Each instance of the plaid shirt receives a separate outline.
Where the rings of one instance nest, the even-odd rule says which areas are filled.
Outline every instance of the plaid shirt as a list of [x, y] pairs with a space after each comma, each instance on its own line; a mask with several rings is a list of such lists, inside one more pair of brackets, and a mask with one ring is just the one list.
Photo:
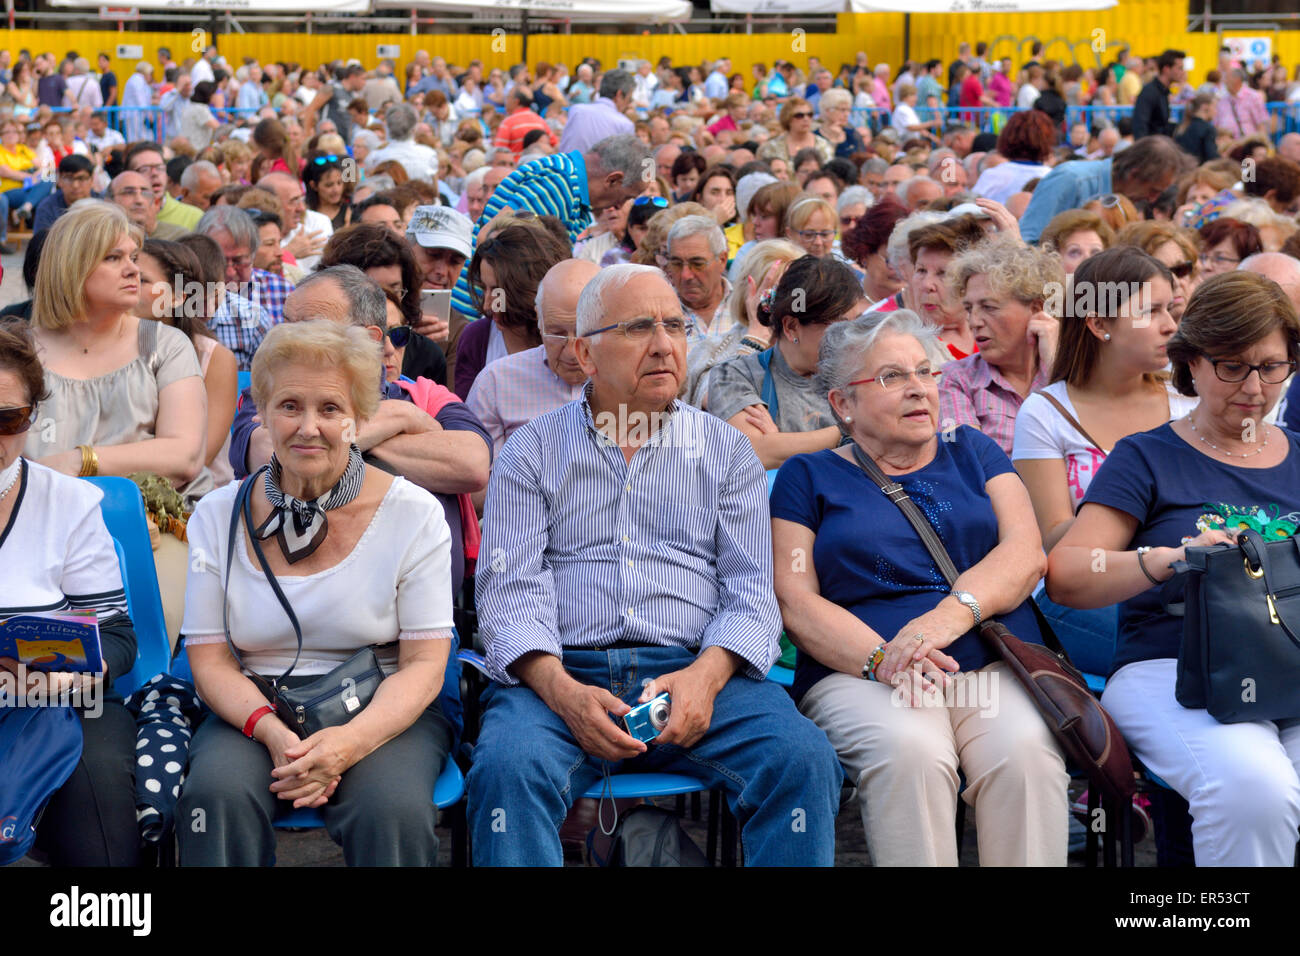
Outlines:
[[[948, 431], [960, 425], [968, 425], [978, 429], [997, 442], [1008, 456], [1012, 453], [1016, 416], [1024, 398], [980, 353], [948, 363], [943, 368], [939, 389], [939, 426], [941, 431]], [[1048, 385], [1048, 370], [1040, 367], [1030, 387], [1031, 393]]]
[[207, 325], [218, 340], [235, 354], [239, 371], [250, 371], [253, 355], [274, 323], [269, 313], [261, 306], [228, 290]]
[[269, 313], [273, 324], [280, 324], [283, 320], [283, 310], [285, 301], [288, 295], [296, 287], [288, 279], [265, 270], [254, 269], [252, 283], [254, 292], [253, 300]]

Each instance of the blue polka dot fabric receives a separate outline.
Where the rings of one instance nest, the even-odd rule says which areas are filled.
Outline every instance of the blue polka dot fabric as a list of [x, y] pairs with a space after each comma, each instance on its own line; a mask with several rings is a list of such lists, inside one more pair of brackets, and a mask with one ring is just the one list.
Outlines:
[[176, 804], [184, 781], [192, 732], [202, 713], [203, 707], [191, 683], [166, 674], [159, 674], [134, 693], [125, 703], [137, 722], [135, 773], [137, 821], [145, 843], [157, 843], [172, 829]]

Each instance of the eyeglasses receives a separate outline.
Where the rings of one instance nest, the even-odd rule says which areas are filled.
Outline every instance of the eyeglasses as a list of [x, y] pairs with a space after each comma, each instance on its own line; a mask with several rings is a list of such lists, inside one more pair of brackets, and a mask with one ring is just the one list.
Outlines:
[[1169, 271], [1177, 278], [1184, 279], [1190, 276], [1193, 272], [1196, 265], [1196, 261], [1187, 261], [1168, 267]]
[[1241, 262], [1241, 258], [1234, 258], [1218, 254], [1211, 255], [1207, 253], [1204, 253], [1199, 256], [1201, 264], [1210, 265], [1217, 265], [1221, 266], [1228, 265], [1234, 265]]
[[1128, 220], [1128, 215], [1123, 205], [1122, 197], [1117, 194], [1111, 193], [1099, 197], [1099, 201], [1102, 207], [1109, 209], [1118, 209], [1126, 224]]
[[857, 222], [859, 217], [845, 216], [841, 216], [839, 220], [841, 224], [845, 229], [852, 228]]
[[544, 341], [550, 344], [563, 347], [571, 344], [577, 340], [580, 336], [575, 333], [568, 333], [564, 334], [543, 332], [542, 337]]
[[1220, 381], [1233, 384], [1244, 382], [1252, 371], [1259, 373], [1260, 381], [1265, 384], [1281, 384], [1295, 371], [1297, 362], [1293, 361], [1265, 363], [1257, 365], [1231, 360], [1215, 360], [1207, 357]]
[[936, 384], [936, 379], [943, 373], [923, 365], [915, 370], [907, 371], [895, 369], [889, 369], [872, 378], [857, 380], [846, 384], [851, 385], [866, 384], [877, 381], [886, 392], [899, 390], [914, 376], [922, 387], [929, 387]]
[[813, 113], [809, 111], [800, 111], [791, 114], [791, 119], [810, 119], [813, 117]]
[[36, 411], [35, 405], [20, 406], [0, 409], [0, 436], [12, 436], [26, 432], [35, 421]]
[[386, 330], [386, 336], [395, 349], [400, 349], [405, 348], [409, 342], [412, 331], [409, 326], [399, 325]]
[[312, 161], [314, 165], [323, 166], [341, 163], [341, 157], [332, 154], [330, 155], [314, 157]]
[[241, 256], [233, 257], [229, 256], [225, 257], [227, 265], [239, 269], [247, 268], [252, 262], [252, 257], [246, 254]]
[[165, 164], [160, 163], [158, 164], [140, 165], [135, 167], [133, 171], [145, 175], [147, 175], [158, 172], [165, 172]]
[[638, 207], [649, 204], [661, 209], [669, 207], [669, 202], [666, 198], [659, 196], [639, 196], [634, 199], [633, 206]]
[[142, 197], [146, 199], [153, 199], [153, 192], [151, 188], [129, 187], [119, 188], [113, 195], [113, 198], [124, 197]]
[[693, 323], [681, 318], [673, 318], [658, 320], [646, 317], [614, 324], [586, 333], [582, 337], [590, 337], [616, 329], [630, 340], [639, 341], [649, 339], [656, 327], [662, 327], [669, 338], [685, 338], [693, 327]]
[[88, 174], [79, 174], [75, 175], [66, 175], [62, 177], [66, 182], [72, 184], [83, 185], [88, 184], [92, 181], [92, 177]]
[[695, 257], [685, 260], [678, 258], [668, 257], [663, 268], [670, 274], [677, 274], [681, 272], [684, 266], [689, 266], [693, 273], [699, 273], [708, 268], [710, 264], [717, 262], [717, 259], [706, 259], [702, 257]]
[[797, 235], [806, 241], [819, 240], [828, 240], [833, 238], [836, 233], [832, 230], [798, 230]]

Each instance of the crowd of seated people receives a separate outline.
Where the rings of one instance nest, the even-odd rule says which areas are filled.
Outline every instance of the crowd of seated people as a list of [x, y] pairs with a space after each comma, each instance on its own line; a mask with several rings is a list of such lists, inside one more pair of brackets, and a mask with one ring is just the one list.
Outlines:
[[[440, 843], [428, 790], [466, 732], [478, 737], [465, 786], [475, 863], [555, 866], [566, 860], [560, 825], [608, 772], [681, 772], [725, 793], [748, 865], [830, 865], [846, 779], [877, 865], [957, 865], [956, 802], [973, 808], [982, 864], [1065, 865], [1082, 837], [1063, 749], [977, 628], [994, 615], [1029, 643], [1057, 636], [1082, 670], [1109, 680], [1103, 698], [1136, 756], [1171, 788], [1157, 842], [1162, 863], [1288, 865], [1300, 823], [1300, 719], [1225, 725], [1173, 697], [1181, 624], [1162, 609], [1159, 589], [1188, 547], [1233, 541], [1248, 515], [1300, 513], [1300, 401], [1293, 376], [1300, 357], [1300, 135], [1271, 137], [1230, 64], [1198, 93], [1173, 52], [1067, 85], [1052, 64], [1030, 63], [1023, 76], [966, 49], [946, 91], [939, 60], [892, 70], [777, 67], [749, 93], [722, 59], [703, 70], [518, 67], [506, 75], [419, 54], [403, 86], [390, 67], [266, 65], [234, 77], [213, 47], [191, 64], [164, 63], [161, 103], [179, 137], [131, 119], [115, 140], [100, 113], [77, 110], [24, 138], [22, 66], [0, 105], [0, 225], [35, 224], [21, 267], [28, 298], [0, 307], [0, 566], [10, 583], [0, 609], [97, 610], [106, 672], [43, 678], [51, 688], [128, 672], [137, 645], [95, 487], [77, 477], [122, 476], [170, 489], [184, 514], [183, 534], [161, 525], [153, 543], [168, 640], [187, 657], [203, 712], [175, 800], [208, 813], [207, 831], [178, 831], [182, 865], [265, 865], [274, 859], [276, 815], [289, 806], [317, 809], [349, 865], [432, 865]], [[57, 865], [137, 864], [131, 714], [113, 697], [102, 715], [81, 714], [86, 750], [39, 826], [37, 850]], [[376, 693], [350, 720], [304, 737], [267, 702], [267, 681], [302, 687], [372, 646], [383, 674]], [[960, 573], [949, 587], [908, 521], [861, 470], [866, 458], [908, 492], [936, 527]], [[1063, 91], [1074, 106], [1115, 96], [1138, 100], [1132, 127], [1072, 130], [1053, 120]], [[488, 679], [475, 727], [462, 725], [456, 644], [482, 650]], [[628, 733], [619, 718], [664, 692], [672, 710], [652, 744]], [[998, 706], [933, 704], [962, 682], [1000, 687]], [[996, 137], [959, 114], [995, 105], [1010, 114]], [[790, 690], [768, 678], [785, 648], [794, 655]], [[1168, 119], [1171, 99], [1211, 130]], [[453, 609], [473, 607], [470, 633], [453, 631]]]

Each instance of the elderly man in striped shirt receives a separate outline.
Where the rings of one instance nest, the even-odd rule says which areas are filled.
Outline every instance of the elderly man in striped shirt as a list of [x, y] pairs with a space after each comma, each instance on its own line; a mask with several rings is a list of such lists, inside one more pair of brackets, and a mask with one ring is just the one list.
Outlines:
[[[476, 865], [561, 865], [559, 826], [573, 800], [613, 770], [686, 773], [725, 791], [741, 825], [746, 862], [751, 865], [830, 865], [834, 858], [834, 824], [843, 771], [822, 732], [798, 714], [784, 690], [763, 678], [777, 657], [780, 616], [772, 588], [772, 555], [764, 473], [747, 440], [724, 423], [676, 400], [685, 370], [687, 323], [673, 289], [655, 268], [623, 264], [602, 270], [584, 289], [577, 308], [577, 358], [590, 379], [583, 396], [520, 427], [505, 443], [489, 484], [477, 584], [478, 616], [492, 678], [468, 787]], [[617, 723], [637, 703], [670, 694], [669, 722], [648, 746]]]
[[[475, 245], [479, 228], [504, 208], [556, 216], [564, 223], [570, 244], [591, 224], [593, 211], [621, 204], [640, 194], [655, 179], [655, 163], [649, 149], [633, 134], [606, 137], [586, 152], [564, 152], [534, 160], [514, 170], [495, 188], [475, 226]], [[472, 319], [478, 317], [469, 289], [467, 260], [456, 283], [453, 295], [453, 308]]]

